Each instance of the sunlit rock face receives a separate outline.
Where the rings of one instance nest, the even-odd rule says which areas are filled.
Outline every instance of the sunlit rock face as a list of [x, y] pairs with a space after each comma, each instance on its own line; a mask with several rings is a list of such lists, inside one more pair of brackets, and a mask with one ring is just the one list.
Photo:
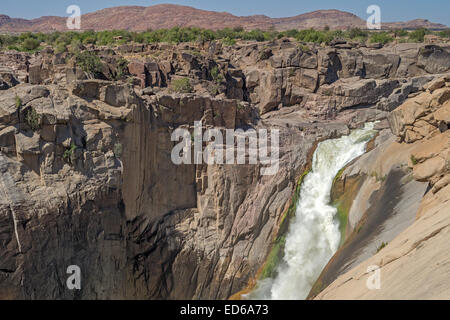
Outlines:
[[[313, 45], [307, 50], [290, 41], [277, 40], [263, 43], [247, 43], [226, 47], [214, 42], [202, 44], [122, 46], [116, 49], [84, 48], [99, 55], [103, 65], [96, 79], [76, 65], [74, 60], [49, 48], [36, 55], [12, 52], [0, 53], [0, 245], [0, 298], [47, 299], [204, 299], [227, 298], [246, 287], [249, 281], [256, 277], [270, 250], [284, 212], [288, 207], [299, 177], [311, 163], [313, 151], [319, 141], [343, 136], [367, 122], [382, 120], [412, 94], [422, 99], [423, 85], [434, 78], [435, 65], [440, 64], [442, 53], [422, 52], [436, 58], [419, 60], [419, 45], [395, 49], [320, 47]], [[280, 133], [279, 170], [273, 176], [261, 176], [261, 165], [175, 165], [171, 160], [171, 151], [175, 144], [170, 138], [176, 128], [192, 129], [195, 121], [201, 120], [205, 128], [234, 129], [278, 129]], [[446, 111], [432, 107], [412, 128], [406, 121], [408, 113], [401, 108], [390, 116], [391, 127], [404, 140], [424, 139], [427, 135], [445, 131]], [[413, 169], [420, 180], [431, 178], [435, 191], [443, 189], [442, 163], [433, 159], [433, 170]], [[82, 285], [79, 291], [66, 290], [67, 267], [78, 265], [82, 273]], [[444, 85], [430, 93], [430, 106], [443, 102], [447, 94], [437, 95], [448, 84], [444, 79]], [[172, 83], [181, 78], [189, 79], [189, 93], [176, 92]], [[122, 57], [130, 60], [126, 78], [118, 76], [118, 64]], [[420, 163], [433, 157], [417, 155]], [[431, 65], [418, 68], [418, 63]]]

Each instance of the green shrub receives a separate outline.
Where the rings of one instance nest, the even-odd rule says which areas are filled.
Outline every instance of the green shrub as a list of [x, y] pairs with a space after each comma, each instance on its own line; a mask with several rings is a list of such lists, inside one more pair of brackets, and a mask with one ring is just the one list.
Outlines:
[[300, 30], [295, 38], [299, 41], [307, 42], [322, 43], [328, 43], [338, 36], [339, 34], [334, 31], [322, 31], [311, 29], [308, 29], [304, 30]]
[[[240, 27], [217, 30], [202, 29], [194, 27], [177, 27], [169, 29], [149, 30], [142, 32], [135, 32], [120, 30], [72, 32], [34, 33], [23, 33], [19, 35], [0, 35], [0, 47], [14, 50], [31, 52], [37, 50], [41, 42], [54, 46], [56, 52], [65, 52], [68, 45], [79, 44], [113, 45], [132, 42], [141, 43], [150, 43], [169, 42], [173, 43], [221, 40], [223, 44], [227, 46], [236, 44], [236, 40], [261, 41], [268, 41], [285, 37], [294, 38], [301, 42], [328, 43], [334, 39], [345, 38], [361, 41], [373, 38], [372, 42], [378, 42], [385, 43], [391, 41], [387, 33], [381, 36], [382, 32], [367, 31], [355, 28], [345, 32], [340, 30], [333, 31], [324, 26], [323, 30], [308, 29], [304, 30], [290, 30], [279, 32], [273, 29], [268, 31], [254, 30], [247, 31]], [[419, 29], [409, 33], [405, 30], [396, 30], [391, 34], [396, 37], [408, 37], [408, 41], [422, 42], [425, 34], [430, 32], [425, 29]], [[447, 30], [435, 33], [444, 38], [450, 38], [450, 32], [448, 28]]]
[[57, 43], [55, 47], [55, 53], [62, 53], [67, 51], [67, 48], [65, 44], [61, 42], [62, 43]]
[[267, 33], [262, 32], [264, 31], [258, 30], [254, 30], [243, 33], [242, 32], [242, 36], [243, 40], [254, 40], [259, 42], [267, 40], [269, 40], [271, 39], [266, 39], [266, 35], [268, 38], [271, 36]]
[[366, 31], [364, 31], [358, 28], [353, 28], [348, 32], [348, 36], [350, 39], [361, 38], [367, 38], [368, 36], [368, 32]]
[[128, 75], [128, 61], [122, 57], [121, 57], [117, 60], [116, 64], [117, 68], [115, 76], [116, 79], [120, 79], [127, 75]]
[[408, 31], [403, 29], [397, 29], [399, 30], [394, 30], [394, 33], [395, 37], [403, 37], [408, 36]]
[[282, 34], [286, 36], [286, 37], [295, 38], [298, 36], [298, 30], [292, 29], [287, 31], [286, 31]]
[[220, 72], [217, 66], [214, 66], [211, 70], [211, 76], [216, 83], [219, 84], [223, 82], [224, 81], [224, 77], [223, 76]]
[[9, 47], [8, 45], [8, 50], [22, 51], [21, 48], [17, 47], [19, 46], [14, 45], [10, 45]]
[[22, 105], [22, 101], [19, 96], [16, 96], [15, 99], [15, 105], [17, 109], [21, 107]]
[[35, 50], [39, 47], [40, 43], [40, 41], [32, 38], [29, 38], [25, 39], [22, 46], [25, 51], [31, 51]]
[[71, 43], [70, 44], [70, 51], [75, 54], [76, 54], [84, 49], [82, 42], [81, 43], [80, 39], [73, 39]]
[[99, 77], [102, 73], [102, 67], [103, 67], [102, 63], [100, 59], [95, 53], [87, 51], [83, 51], [85, 52], [77, 53], [75, 54], [77, 64], [80, 68], [91, 76], [95, 78]]
[[299, 44], [299, 46], [298, 46], [301, 51], [304, 52], [309, 53], [311, 50], [309, 46], [303, 44]]
[[411, 154], [410, 159], [413, 165], [417, 165], [418, 163], [418, 161], [413, 154], [412, 156]]
[[422, 42], [424, 41], [424, 37], [427, 32], [427, 30], [428, 29], [422, 28], [414, 31], [409, 34], [409, 40], [413, 42]]
[[377, 253], [381, 251], [382, 249], [388, 245], [388, 242], [382, 242], [381, 244], [377, 249]]
[[19, 41], [17, 36], [11, 35], [0, 35], [0, 46], [3, 47], [13, 46], [17, 44], [18, 42]]
[[236, 40], [229, 37], [227, 37], [223, 39], [222, 42], [225, 46], [232, 46], [236, 44]]
[[370, 37], [370, 42], [373, 43], [378, 43], [385, 44], [390, 42], [394, 40], [393, 39], [391, 35], [387, 32], [374, 32], [376, 33], [372, 33]]
[[96, 40], [94, 36], [89, 36], [85, 38], [84, 38], [82, 42], [82, 43], [86, 45], [89, 44], [95, 44], [96, 42]]
[[[28, 124], [30, 128], [34, 131], [38, 130], [40, 127], [40, 117], [39, 115], [34, 108], [30, 108], [26, 113], [25, 118], [26, 123]], [[16, 101], [16, 106], [17, 104], [17, 99]]]
[[70, 147], [65, 150], [63, 155], [63, 159], [70, 163], [73, 163], [74, 159], [74, 153], [77, 148], [75, 144], [72, 142]]
[[217, 95], [219, 91], [219, 86], [215, 84], [216, 85], [212, 85], [208, 87], [208, 92], [209, 92], [212, 97], [213, 95], [213, 97]]
[[181, 93], [191, 93], [193, 90], [192, 86], [191, 86], [189, 78], [184, 77], [186, 78], [181, 78], [172, 80], [171, 85], [171, 89], [176, 92]]
[[446, 28], [448, 29], [439, 32], [438, 35], [443, 38], [450, 38], [450, 28]]

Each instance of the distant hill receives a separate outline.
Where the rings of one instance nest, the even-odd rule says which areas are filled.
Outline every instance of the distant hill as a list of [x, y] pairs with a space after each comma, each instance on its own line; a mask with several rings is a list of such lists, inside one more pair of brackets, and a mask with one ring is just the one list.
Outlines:
[[[125, 6], [109, 8], [86, 14], [82, 16], [82, 30], [103, 30], [122, 29], [136, 31], [151, 29], [171, 28], [176, 26], [185, 27], [192, 26], [211, 29], [221, 29], [227, 27], [243, 27], [247, 29], [261, 29], [265, 30], [273, 28], [280, 31], [289, 29], [322, 28], [328, 26], [332, 29], [345, 29], [355, 27], [365, 28], [366, 22], [354, 14], [337, 10], [320, 10], [291, 17], [281, 18], [271, 18], [263, 15], [245, 16], [236, 16], [226, 12], [207, 11], [185, 6], [166, 4], [147, 7], [133, 6]], [[30, 20], [15, 18], [0, 14], [0, 31], [7, 32], [33, 31], [37, 32], [66, 31], [66, 17], [60, 17], [48, 16]], [[396, 22], [384, 24], [384, 27], [416, 29], [422, 27], [433, 29], [443, 29], [448, 27], [441, 24], [433, 23], [423, 19], [419, 19], [406, 22]]]

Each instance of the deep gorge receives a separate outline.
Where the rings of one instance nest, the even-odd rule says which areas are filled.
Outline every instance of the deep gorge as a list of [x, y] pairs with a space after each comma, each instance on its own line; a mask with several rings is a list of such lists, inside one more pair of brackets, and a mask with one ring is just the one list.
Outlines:
[[[50, 47], [35, 55], [13, 52], [0, 52], [0, 147], [0, 187], [7, 196], [0, 198], [0, 299], [227, 299], [243, 290], [262, 276], [275, 277], [276, 266], [267, 267], [274, 246], [281, 241], [289, 253], [299, 246], [288, 232], [283, 239], [279, 236], [298, 222], [290, 208], [297, 190], [301, 201], [297, 208], [308, 205], [299, 189], [312, 181], [319, 164], [312, 151], [334, 148], [333, 143], [361, 131], [365, 123], [377, 121], [373, 128], [378, 133], [372, 150], [362, 155], [368, 136], [352, 145], [344, 144], [343, 155], [321, 179], [351, 194], [352, 205], [349, 211], [343, 246], [333, 255], [340, 243], [341, 233], [336, 222], [323, 229], [331, 234], [323, 241], [331, 243], [306, 287], [287, 298], [323, 297], [332, 283], [351, 270], [344, 267], [350, 261], [353, 268], [376, 255], [379, 241], [391, 243], [409, 227], [416, 227], [415, 213], [444, 212], [448, 202], [448, 167], [448, 120], [450, 53], [448, 45], [398, 44], [374, 48], [350, 44], [344, 48], [338, 43], [324, 47], [312, 44], [308, 51], [287, 38], [268, 42], [243, 42], [229, 47], [214, 41], [201, 44], [179, 44], [125, 45], [107, 50], [93, 46], [84, 50], [97, 54], [104, 63], [103, 80], [90, 78], [69, 55], [55, 53]], [[261, 176], [260, 165], [173, 165], [170, 157], [173, 146], [170, 136], [177, 127], [192, 130], [193, 123], [201, 120], [206, 128], [235, 129], [280, 129], [280, 168], [274, 176]], [[399, 229], [373, 234], [363, 229], [370, 227], [398, 225], [387, 218], [370, 222], [384, 208], [397, 212], [413, 212], [412, 216], [402, 218]], [[67, 265], [78, 264], [83, 272], [83, 289], [75, 292], [67, 290], [65, 284]], [[376, 198], [387, 204], [386, 180], [402, 187], [401, 196], [387, 207], [375, 208]], [[120, 57], [129, 60], [128, 70], [131, 81], [112, 78]], [[169, 83], [188, 77], [192, 87], [191, 93], [176, 92]], [[324, 220], [336, 219], [334, 212], [323, 198]], [[352, 251], [352, 240], [359, 237], [371, 244]], [[211, 77], [212, 70], [221, 74], [221, 80]], [[330, 190], [322, 190], [321, 196], [328, 198]], [[422, 233], [434, 233], [431, 226]], [[318, 275], [322, 285], [313, 282]], [[272, 298], [285, 298], [281, 293]], [[344, 249], [351, 253], [340, 255]]]

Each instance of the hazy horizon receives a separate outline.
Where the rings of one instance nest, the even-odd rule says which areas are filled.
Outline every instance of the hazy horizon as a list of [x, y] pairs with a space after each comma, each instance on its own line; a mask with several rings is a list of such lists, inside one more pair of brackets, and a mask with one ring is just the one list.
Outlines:
[[161, 4], [174, 4], [188, 6], [204, 10], [223, 12], [228, 12], [237, 16], [264, 15], [274, 18], [295, 16], [304, 13], [319, 10], [335, 9], [352, 13], [364, 19], [368, 16], [366, 10], [369, 5], [375, 4], [380, 6], [382, 15], [382, 22], [407, 21], [417, 19], [426, 19], [432, 22], [450, 26], [450, 2], [446, 0], [430, 0], [425, 3], [421, 1], [410, 1], [402, 0], [391, 2], [384, 0], [375, 1], [371, 0], [342, 0], [338, 2], [329, 0], [318, 0], [313, 3], [295, 0], [280, 0], [276, 2], [265, 0], [256, 1], [252, 0], [243, 2], [234, 0], [224, 1], [189, 0], [181, 1], [159, 1], [137, 0], [128, 1], [120, 0], [100, 0], [95, 2], [83, 0], [51, 0], [43, 2], [39, 2], [28, 0], [4, 0], [0, 10], [0, 14], [4, 14], [14, 18], [34, 19], [44, 16], [67, 16], [66, 8], [73, 4], [80, 6], [83, 14], [107, 8], [122, 6], [151, 6]]

